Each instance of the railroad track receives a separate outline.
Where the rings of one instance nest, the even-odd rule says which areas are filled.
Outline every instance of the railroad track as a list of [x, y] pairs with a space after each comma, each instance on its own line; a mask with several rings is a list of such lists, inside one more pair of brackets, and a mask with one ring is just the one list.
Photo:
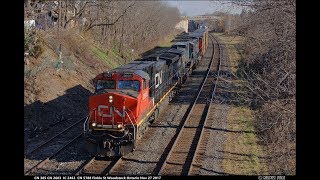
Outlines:
[[122, 158], [109, 159], [93, 157], [93, 158], [87, 160], [75, 173], [75, 175], [108, 175], [111, 170], [118, 164], [121, 159]]
[[[65, 122], [67, 122], [73, 118], [67, 118], [69, 119], [63, 118], [61, 118], [61, 119], [49, 125], [49, 126], [42, 130], [40, 132], [38, 135], [42, 135], [44, 134], [53, 128], [60, 125]], [[31, 139], [33, 139], [32, 137]]]
[[[45, 157], [43, 159], [40, 152], [40, 158], [38, 159], [42, 159], [35, 165], [29, 169], [25, 172], [25, 175], [29, 175], [34, 172], [38, 169], [42, 167], [45, 163], [49, 162], [52, 158], [56, 156], [63, 150], [67, 148], [70, 144], [74, 142], [78, 139], [83, 135], [83, 131], [82, 131], [75, 136], [71, 129], [77, 125], [78, 125], [86, 118], [83, 118], [68, 127], [56, 135], [52, 137], [48, 140], [37, 146], [37, 147], [30, 151], [25, 154], [25, 157], [32, 158], [31, 154], [32, 155], [34, 154], [38, 151], [40, 151], [44, 149], [45, 145], [50, 145], [48, 144], [53, 143], [53, 140], [57, 140], [59, 143], [60, 145], [60, 141], [64, 139], [72, 139], [68, 141], [64, 141], [63, 145], [58, 148], [53, 154], [52, 152], [51, 154], [52, 150], [50, 150], [50, 153], [44, 151], [44, 154], [48, 154], [50, 155], [45, 155]], [[73, 138], [65, 137], [67, 133], [65, 132], [72, 132], [72, 134], [71, 134]]]
[[[207, 122], [210, 106], [214, 96], [216, 87], [214, 86], [217, 81], [217, 75], [219, 75], [220, 65], [220, 54], [221, 49], [220, 45], [216, 43], [218, 51], [218, 55], [217, 56], [213, 49], [210, 63], [208, 67], [206, 75], [196, 96], [189, 111], [187, 111], [187, 116], [183, 120], [183, 125], [179, 129], [177, 136], [175, 136], [174, 142], [161, 166], [156, 171], [155, 169], [156, 174], [163, 175], [189, 175], [196, 174], [197, 169], [201, 167], [201, 154], [203, 154], [205, 149], [205, 143], [199, 143], [202, 142], [206, 142], [202, 140], [206, 136], [204, 132], [204, 127]], [[213, 45], [214, 37], [210, 37]], [[214, 54], [218, 60], [214, 62]], [[215, 74], [212, 72], [214, 71], [218, 72]]]
[[31, 155], [33, 153], [41, 148], [45, 145], [49, 143], [64, 133], [70, 129], [83, 121], [86, 117], [82, 118], [78, 121], [68, 127], [56, 135], [52, 137], [48, 140], [42, 143], [32, 150], [26, 153], [25, 152], [25, 157], [27, 157]]
[[217, 86], [222, 68], [221, 69], [222, 63], [222, 58], [223, 60], [222, 53], [222, 48], [220, 44], [217, 39], [213, 36], [211, 37], [216, 40], [216, 45], [217, 45], [216, 49], [218, 52], [215, 57], [218, 59], [216, 68], [216, 75], [214, 84], [212, 84], [213, 88], [212, 93], [210, 98], [210, 102], [208, 105], [206, 114], [204, 122], [201, 126], [201, 131], [200, 135], [199, 140], [197, 143], [194, 155], [192, 158], [191, 164], [187, 175], [199, 175], [199, 170], [201, 169], [202, 165], [201, 165], [205, 157], [204, 155], [205, 155], [206, 148], [208, 137], [209, 139], [210, 132], [205, 130], [206, 127], [211, 127], [212, 122], [211, 122], [213, 119], [208, 118], [211, 109], [212, 103], [216, 94]]

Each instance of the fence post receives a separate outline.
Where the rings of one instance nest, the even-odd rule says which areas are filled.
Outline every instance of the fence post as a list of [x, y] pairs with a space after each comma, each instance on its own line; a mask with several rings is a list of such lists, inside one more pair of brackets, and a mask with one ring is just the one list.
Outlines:
[[59, 59], [60, 61], [62, 57], [61, 44], [59, 44]]

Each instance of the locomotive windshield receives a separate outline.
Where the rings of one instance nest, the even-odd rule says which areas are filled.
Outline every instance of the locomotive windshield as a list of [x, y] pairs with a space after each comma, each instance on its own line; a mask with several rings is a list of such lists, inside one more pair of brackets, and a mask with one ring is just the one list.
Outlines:
[[114, 80], [99, 80], [97, 81], [96, 90], [107, 89], [115, 89], [116, 83]]
[[127, 80], [119, 80], [118, 83], [118, 89], [130, 89], [135, 91], [139, 91], [140, 89], [140, 83], [139, 81]]

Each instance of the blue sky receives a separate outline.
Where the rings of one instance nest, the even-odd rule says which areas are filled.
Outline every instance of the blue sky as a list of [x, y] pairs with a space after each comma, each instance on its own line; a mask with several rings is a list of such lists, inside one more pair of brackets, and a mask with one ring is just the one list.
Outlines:
[[185, 13], [186, 15], [191, 16], [200, 15], [206, 13], [211, 13], [217, 11], [221, 11], [233, 13], [239, 13], [241, 12], [241, 8], [237, 7], [236, 6], [229, 3], [225, 3], [227, 2], [225, 0], [224, 3], [212, 1], [203, 1], [179, 0], [173, 1], [169, 0], [165, 0], [169, 5], [177, 7], [180, 11], [181, 13]]

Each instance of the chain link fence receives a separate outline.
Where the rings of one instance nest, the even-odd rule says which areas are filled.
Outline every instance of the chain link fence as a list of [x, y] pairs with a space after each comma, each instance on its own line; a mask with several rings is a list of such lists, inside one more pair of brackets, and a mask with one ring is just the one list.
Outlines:
[[36, 66], [36, 67], [31, 68], [27, 65], [25, 65], [24, 70], [24, 76], [28, 78], [36, 76], [38, 73], [47, 69], [55, 69], [56, 71], [65, 70], [73, 70], [75, 69], [75, 65], [72, 59], [74, 58], [72, 54], [71, 56], [62, 57], [61, 59], [52, 60], [49, 58], [45, 58], [41, 64]]

